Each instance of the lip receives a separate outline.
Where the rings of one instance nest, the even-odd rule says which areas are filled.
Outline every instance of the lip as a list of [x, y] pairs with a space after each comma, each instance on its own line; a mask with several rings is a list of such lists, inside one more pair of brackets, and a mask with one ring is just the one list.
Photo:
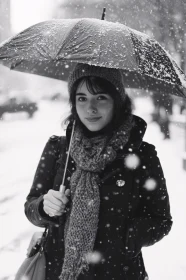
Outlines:
[[86, 118], [86, 120], [88, 120], [90, 122], [96, 122], [100, 119], [102, 118], [100, 117], [93, 117], [91, 118]]

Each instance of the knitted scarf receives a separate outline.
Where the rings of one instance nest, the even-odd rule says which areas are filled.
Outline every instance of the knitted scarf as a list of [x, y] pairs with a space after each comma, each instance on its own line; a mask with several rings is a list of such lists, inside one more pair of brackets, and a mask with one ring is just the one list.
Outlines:
[[106, 165], [114, 161], [117, 155], [117, 151], [127, 144], [133, 124], [132, 119], [132, 115], [128, 115], [121, 126], [109, 136], [102, 135], [91, 138], [86, 138], [81, 128], [76, 127], [72, 141], [70, 154], [76, 164], [76, 171], [72, 174], [70, 182], [72, 203], [70, 210], [67, 214], [67, 218], [65, 224], [64, 233], [65, 255], [61, 274], [59, 279], [64, 280], [76, 280], [81, 272], [88, 270], [89, 264], [87, 256], [93, 251], [98, 225], [100, 202], [99, 185], [100, 183], [99, 174], [105, 169]]

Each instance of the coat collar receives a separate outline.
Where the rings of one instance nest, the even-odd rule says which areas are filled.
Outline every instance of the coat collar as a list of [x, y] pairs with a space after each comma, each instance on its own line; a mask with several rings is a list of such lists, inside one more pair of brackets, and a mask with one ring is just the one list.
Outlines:
[[125, 151], [127, 148], [130, 152], [131, 151], [138, 149], [141, 146], [145, 132], [147, 127], [147, 123], [140, 117], [139, 116], [133, 115], [134, 125], [131, 131], [130, 137], [128, 142], [125, 148]]
[[[126, 151], [126, 150], [131, 152], [139, 148], [143, 140], [144, 135], [147, 127], [147, 124], [141, 117], [134, 115], [133, 116], [134, 125], [131, 131], [130, 137], [128, 142], [123, 151], [127, 152]], [[72, 123], [69, 123], [67, 127], [66, 134], [67, 142], [69, 145], [70, 141], [71, 134], [72, 128]]]

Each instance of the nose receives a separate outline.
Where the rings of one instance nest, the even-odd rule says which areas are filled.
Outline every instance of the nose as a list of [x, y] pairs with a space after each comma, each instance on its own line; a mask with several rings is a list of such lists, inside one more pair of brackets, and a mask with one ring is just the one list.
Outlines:
[[90, 102], [87, 109], [87, 113], [90, 115], [92, 115], [93, 113], [93, 115], [97, 113], [97, 109], [96, 105], [92, 102]]

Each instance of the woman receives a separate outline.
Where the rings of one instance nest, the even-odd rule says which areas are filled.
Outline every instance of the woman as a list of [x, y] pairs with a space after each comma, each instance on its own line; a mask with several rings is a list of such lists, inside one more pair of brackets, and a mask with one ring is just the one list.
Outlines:
[[[66, 133], [66, 139], [56, 136], [51, 137], [45, 147], [38, 166], [32, 187], [25, 204], [25, 212], [27, 217], [34, 225], [42, 227], [49, 226], [49, 232], [45, 250], [47, 259], [46, 280], [64, 279], [73, 280], [107, 279], [126, 280], [148, 279], [144, 265], [141, 251], [142, 247], [152, 245], [160, 240], [169, 233], [172, 225], [168, 195], [164, 175], [154, 146], [143, 141], [146, 125], [145, 121], [131, 113], [131, 101], [125, 92], [122, 77], [119, 70], [86, 65], [78, 64], [70, 75], [68, 82], [71, 108], [71, 113]], [[68, 147], [72, 130], [72, 120], [77, 120], [73, 136], [65, 183], [60, 194], [59, 185], [63, 174], [65, 159], [65, 151], [59, 159], [61, 145], [63, 150]]]

